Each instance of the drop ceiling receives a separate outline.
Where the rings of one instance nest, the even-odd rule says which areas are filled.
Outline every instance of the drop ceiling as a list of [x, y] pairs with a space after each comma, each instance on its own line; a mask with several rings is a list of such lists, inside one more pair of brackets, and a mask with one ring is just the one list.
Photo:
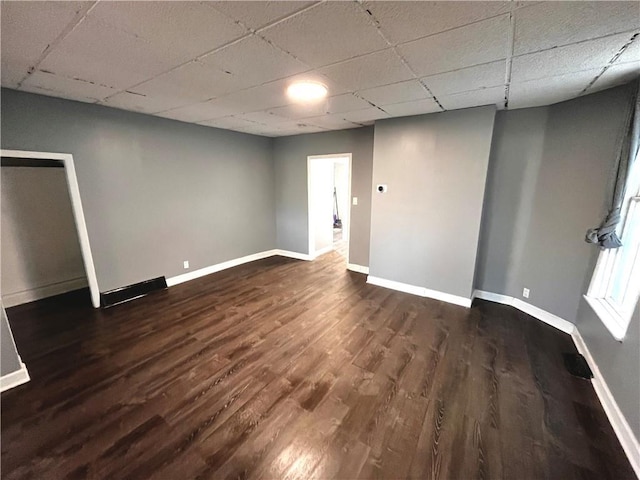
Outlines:
[[[621, 84], [640, 76], [640, 1], [529, 2], [420, 2], [384, 1], [312, 2], [307, 1], [259, 2], [232, 1], [226, 2], [28, 2], [1, 2], [1, 74], [3, 87], [86, 102], [209, 126], [268, 136], [280, 136], [360, 127], [379, 119], [495, 104], [500, 110], [551, 104]], [[312, 79], [327, 84], [330, 97], [324, 102], [311, 106], [294, 105], [285, 94], [286, 86], [295, 79]]]

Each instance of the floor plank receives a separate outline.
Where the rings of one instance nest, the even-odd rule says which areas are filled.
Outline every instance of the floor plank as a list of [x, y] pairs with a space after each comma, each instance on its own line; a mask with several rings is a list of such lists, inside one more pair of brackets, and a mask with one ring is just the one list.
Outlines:
[[145, 478], [285, 478], [550, 479], [561, 478], [626, 479], [634, 476], [590, 383], [570, 376], [563, 367], [562, 353], [576, 351], [568, 336], [512, 308], [479, 300], [467, 309], [366, 284], [364, 275], [347, 271], [341, 248], [310, 263], [275, 256], [198, 279], [106, 310], [92, 310], [87, 291], [78, 291], [7, 310], [19, 350], [33, 380], [2, 395], [2, 476], [7, 479], [90, 478], [140, 479]]

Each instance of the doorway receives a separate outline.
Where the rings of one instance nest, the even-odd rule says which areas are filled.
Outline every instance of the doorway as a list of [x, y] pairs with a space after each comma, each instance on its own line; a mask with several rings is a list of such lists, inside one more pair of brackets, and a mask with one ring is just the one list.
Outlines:
[[[99, 308], [99, 290], [72, 156], [68, 154], [6, 150], [1, 150], [3, 181], [3, 205], [2, 212], [3, 236], [3, 298], [10, 299], [6, 306], [16, 305], [83, 287], [88, 285], [93, 306]], [[29, 191], [24, 190], [25, 181], [29, 183]], [[55, 194], [57, 201], [50, 197]]]
[[345, 154], [317, 155], [308, 157], [308, 183], [309, 255], [312, 259], [330, 251], [335, 250], [345, 258], [345, 266], [348, 262], [348, 249], [350, 233], [351, 163], [353, 158], [350, 152]]

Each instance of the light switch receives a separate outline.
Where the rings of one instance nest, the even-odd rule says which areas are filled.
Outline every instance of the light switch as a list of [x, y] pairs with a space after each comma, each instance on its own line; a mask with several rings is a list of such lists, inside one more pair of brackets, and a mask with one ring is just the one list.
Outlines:
[[358, 205], [358, 197], [353, 197], [352, 201], [352, 205]]

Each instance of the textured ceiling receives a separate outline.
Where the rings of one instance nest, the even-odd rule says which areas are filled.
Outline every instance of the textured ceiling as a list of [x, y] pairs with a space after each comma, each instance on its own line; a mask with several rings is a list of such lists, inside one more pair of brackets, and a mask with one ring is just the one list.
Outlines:
[[[509, 109], [551, 104], [620, 84], [640, 76], [640, 1], [528, 2], [403, 2], [399, 1], [299, 2], [38, 2], [1, 2], [1, 63], [2, 85], [10, 88], [130, 110], [215, 127], [268, 136], [280, 136], [358, 127], [380, 119], [492, 104]], [[293, 79], [315, 79], [328, 85], [330, 98], [318, 106], [292, 105], [284, 90]]]

